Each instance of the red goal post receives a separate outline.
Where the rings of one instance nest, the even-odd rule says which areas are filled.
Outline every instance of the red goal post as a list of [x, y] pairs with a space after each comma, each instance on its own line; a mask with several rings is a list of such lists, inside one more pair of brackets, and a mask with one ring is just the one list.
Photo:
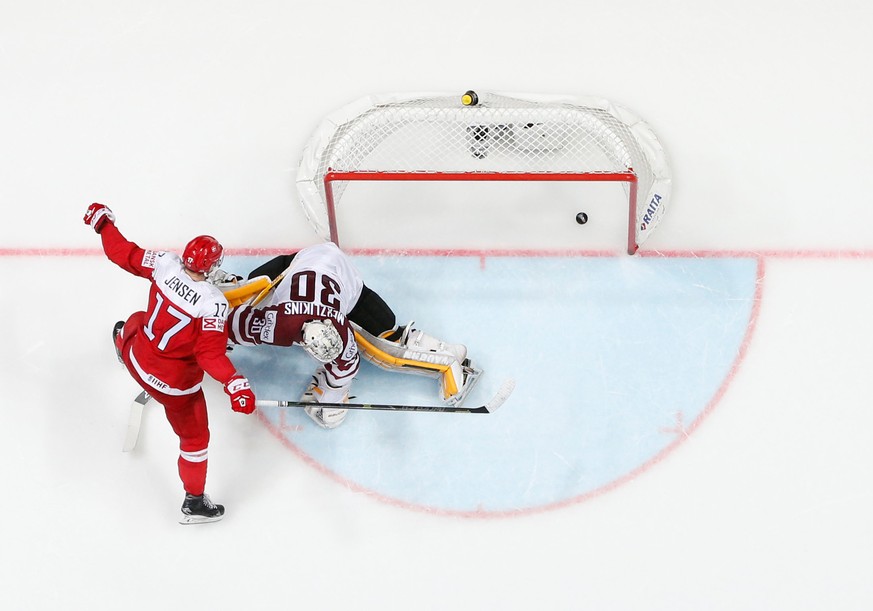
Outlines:
[[317, 129], [304, 150], [297, 175], [297, 184], [304, 212], [319, 235], [338, 244], [337, 211], [346, 185], [351, 181], [615, 181], [624, 184], [628, 208], [627, 252], [633, 255], [659, 223], [667, 207], [671, 184], [670, 169], [662, 146], [649, 126], [628, 110], [603, 99], [544, 95], [478, 93], [474, 105], [466, 96], [441, 94], [390, 94], [363, 98], [330, 115]]

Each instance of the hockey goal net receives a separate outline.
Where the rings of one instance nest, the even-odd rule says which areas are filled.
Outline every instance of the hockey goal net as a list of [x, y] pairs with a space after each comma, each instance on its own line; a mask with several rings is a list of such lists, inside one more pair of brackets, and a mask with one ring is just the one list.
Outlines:
[[321, 236], [338, 244], [337, 212], [345, 189], [353, 181], [613, 181], [623, 184], [627, 203], [627, 252], [633, 255], [659, 223], [666, 209], [671, 185], [670, 169], [663, 149], [652, 129], [629, 110], [602, 99], [533, 95], [469, 93], [461, 95], [394, 94], [366, 97], [339, 110], [322, 122], [304, 150], [297, 175], [298, 189], [306, 216]]

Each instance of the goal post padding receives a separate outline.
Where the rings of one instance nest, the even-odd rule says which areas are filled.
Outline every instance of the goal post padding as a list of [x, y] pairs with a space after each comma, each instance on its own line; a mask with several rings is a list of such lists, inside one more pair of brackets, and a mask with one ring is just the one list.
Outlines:
[[345, 186], [352, 181], [611, 181], [624, 184], [628, 210], [627, 252], [633, 254], [655, 229], [667, 209], [672, 179], [666, 155], [653, 130], [631, 111], [601, 98], [479, 92], [476, 105], [463, 105], [460, 94], [401, 93], [365, 97], [334, 112], [320, 124], [303, 151], [296, 180], [304, 212], [319, 235], [338, 243], [337, 213]]

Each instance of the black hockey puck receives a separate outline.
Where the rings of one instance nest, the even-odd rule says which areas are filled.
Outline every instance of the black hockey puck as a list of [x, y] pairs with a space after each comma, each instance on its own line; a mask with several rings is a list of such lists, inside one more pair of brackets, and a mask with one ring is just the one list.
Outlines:
[[579, 212], [576, 216], [576, 222], [581, 225], [587, 223], [588, 219], [588, 215], [584, 212]]

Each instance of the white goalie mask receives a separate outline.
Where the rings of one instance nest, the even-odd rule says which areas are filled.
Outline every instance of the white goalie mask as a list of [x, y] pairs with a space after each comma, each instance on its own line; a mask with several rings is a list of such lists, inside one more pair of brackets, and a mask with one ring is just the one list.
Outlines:
[[303, 334], [303, 348], [318, 361], [325, 363], [333, 361], [340, 355], [343, 345], [341, 337], [338, 331], [329, 319], [312, 321], [304, 323], [302, 328]]

